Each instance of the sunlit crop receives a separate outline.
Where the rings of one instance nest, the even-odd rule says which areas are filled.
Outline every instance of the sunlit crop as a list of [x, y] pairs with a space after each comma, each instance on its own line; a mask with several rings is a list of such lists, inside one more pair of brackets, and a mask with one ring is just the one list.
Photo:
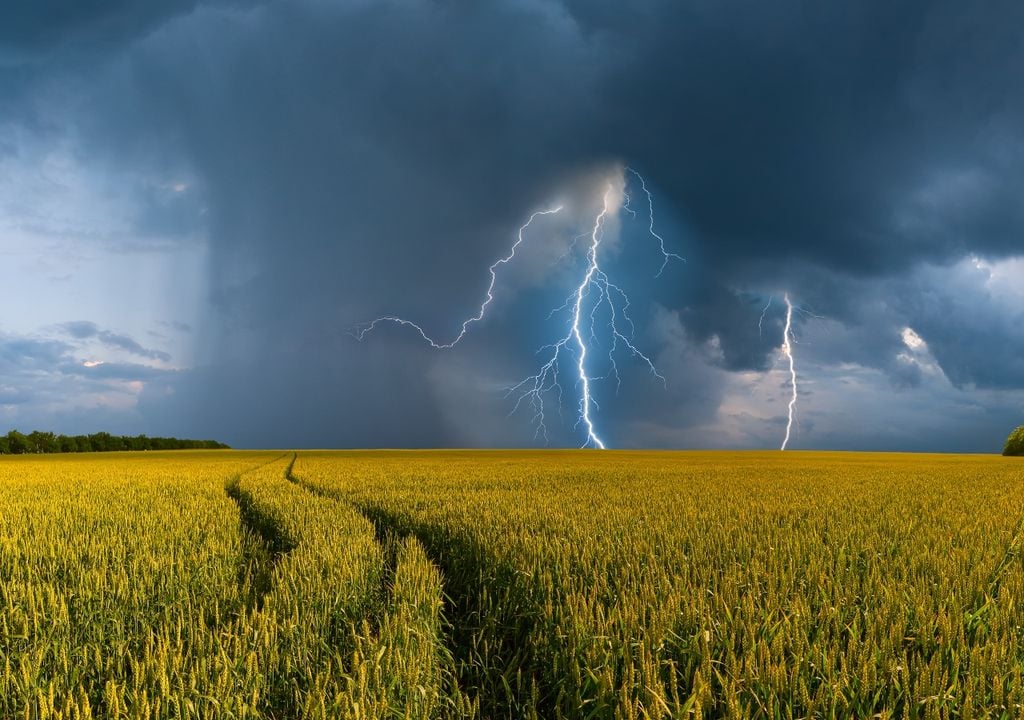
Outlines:
[[1012, 718], [1024, 715], [1024, 568], [1021, 561], [1023, 468], [1017, 458], [803, 453], [435, 452], [253, 453], [212, 451], [0, 459], [0, 718], [599, 718], [752, 717]]

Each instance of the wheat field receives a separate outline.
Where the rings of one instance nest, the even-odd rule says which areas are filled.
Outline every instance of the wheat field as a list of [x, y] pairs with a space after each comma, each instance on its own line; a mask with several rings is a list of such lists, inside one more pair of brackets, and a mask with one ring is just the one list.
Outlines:
[[516, 451], [294, 452], [184, 451], [0, 458], [0, 718], [1014, 718], [1024, 716], [1024, 567], [1021, 559], [1024, 465], [1019, 459], [985, 456], [828, 453]]

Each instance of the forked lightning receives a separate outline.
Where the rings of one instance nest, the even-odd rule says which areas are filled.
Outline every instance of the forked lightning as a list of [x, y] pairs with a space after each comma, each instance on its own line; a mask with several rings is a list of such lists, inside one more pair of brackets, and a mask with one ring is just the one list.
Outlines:
[[485, 298], [480, 307], [477, 314], [463, 321], [459, 333], [450, 342], [438, 342], [428, 335], [421, 326], [413, 322], [397, 316], [383, 316], [361, 326], [356, 331], [356, 337], [361, 341], [367, 333], [373, 330], [381, 323], [392, 323], [412, 327], [420, 334], [423, 339], [436, 349], [450, 349], [460, 342], [466, 335], [470, 325], [483, 319], [489, 306], [494, 299], [493, 293], [497, 278], [497, 270], [499, 266], [507, 264], [514, 259], [517, 250], [524, 240], [524, 232], [538, 216], [555, 214], [563, 210], [562, 205], [551, 209], [534, 212], [523, 226], [519, 228], [517, 239], [506, 256], [500, 258], [489, 267], [490, 279]]
[[[549, 318], [564, 312], [568, 315], [566, 334], [556, 341], [540, 347], [539, 353], [547, 353], [547, 358], [536, 373], [507, 389], [507, 396], [516, 398], [510, 415], [525, 405], [531, 408], [536, 429], [535, 437], [547, 438], [545, 398], [551, 393], [555, 394], [561, 407], [563, 391], [559, 376], [566, 353], [570, 355], [580, 395], [577, 407], [577, 427], [582, 426], [585, 433], [583, 447], [606, 448], [606, 444], [597, 431], [593, 414], [599, 406], [594, 396], [594, 381], [615, 378], [617, 389], [621, 383], [616, 355], [623, 348], [646, 365], [652, 375], [665, 383], [650, 357], [639, 350], [633, 342], [634, 325], [629, 315], [630, 298], [619, 285], [611, 281], [600, 262], [600, 251], [609, 215], [618, 209], [612, 205], [615, 186], [610, 182], [604, 193], [600, 212], [596, 215], [591, 230], [574, 238], [570, 253], [578, 240], [588, 236], [585, 270], [579, 283], [561, 306], [550, 312]], [[358, 327], [354, 335], [360, 340], [381, 324], [396, 324], [412, 328], [435, 349], [451, 349], [464, 339], [472, 324], [483, 320], [493, 300], [498, 268], [512, 261], [525, 238], [524, 234], [538, 216], [556, 214], [563, 209], [559, 207], [535, 212], [519, 230], [516, 240], [509, 252], [490, 266], [490, 282], [478, 312], [462, 322], [460, 331], [448, 342], [436, 340], [417, 323], [395, 315], [382, 316]], [[636, 177], [647, 199], [648, 233], [659, 242], [662, 263], [655, 277], [661, 275], [670, 260], [684, 260], [678, 254], [667, 251], [663, 237], [655, 232], [653, 198], [643, 177], [634, 169], [628, 167], [624, 170]], [[606, 337], [608, 370], [604, 375], [593, 376], [588, 369], [593, 350], [602, 334]], [[635, 216], [626, 196], [625, 209]], [[590, 318], [589, 327], [585, 327], [587, 314]]]
[[792, 326], [793, 306], [787, 293], [783, 295], [786, 308], [786, 317], [784, 329], [782, 349], [784, 355], [788, 361], [791, 390], [791, 395], [788, 405], [788, 418], [785, 436], [781, 446], [780, 450], [785, 451], [790, 440], [798, 397], [797, 382], [797, 376], [793, 351], [793, 335]]
[[[790, 384], [791, 395], [788, 403], [786, 432], [780, 450], [785, 451], [790, 441], [795, 418], [798, 398], [797, 376], [794, 353], [794, 345], [796, 341], [793, 328], [793, 319], [794, 311], [798, 311], [815, 318], [820, 317], [793, 305], [787, 292], [783, 294], [783, 299], [786, 309], [782, 343], [780, 349], [783, 356], [787, 360], [790, 379]], [[766, 304], [762, 310], [758, 321], [759, 337], [762, 333], [765, 319], [773, 301], [773, 296], [769, 296]]]

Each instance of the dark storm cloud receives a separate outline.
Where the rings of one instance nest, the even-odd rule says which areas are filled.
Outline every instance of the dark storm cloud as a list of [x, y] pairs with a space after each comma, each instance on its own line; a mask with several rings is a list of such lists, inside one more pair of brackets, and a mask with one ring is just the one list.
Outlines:
[[932, 353], [952, 383], [959, 387], [971, 385], [981, 388], [1001, 390], [1020, 389], [1024, 384], [1024, 311], [1021, 304], [1024, 294], [1021, 275], [1024, 263], [1015, 268], [1017, 276], [1013, 283], [1019, 292], [1014, 296], [1001, 296], [991, 290], [991, 271], [968, 262], [943, 271], [927, 267], [898, 292], [913, 327], [927, 342]]
[[[141, 210], [132, 219], [132, 228], [137, 234], [152, 238], [158, 243], [170, 237], [177, 242], [194, 235], [202, 226], [202, 208], [196, 193], [183, 183], [170, 187], [146, 187], [139, 195], [138, 202]], [[136, 239], [135, 243], [121, 242], [126, 250], [145, 250], [147, 246]]]
[[1024, 18], [1024, 5], [1003, 1], [980, 12], [956, 3], [771, 4], [728, 2], [724, 3], [674, 3], [640, 21], [641, 28], [620, 36], [610, 22], [605, 32], [634, 51], [612, 77], [609, 106], [625, 127], [643, 128], [626, 152], [658, 170], [658, 180], [672, 190], [716, 265], [742, 266], [758, 258], [802, 259], [850, 272], [892, 272], [919, 260], [952, 258], [966, 249], [999, 254], [1021, 250], [1021, 203], [1004, 202], [1022, 190], [1020, 147], [1021, 99], [1014, 80], [1024, 68], [1024, 53], [1015, 33]]
[[72, 321], [61, 324], [61, 328], [70, 336], [78, 340], [95, 339], [106, 347], [121, 350], [142, 357], [155, 360], [170, 361], [170, 355], [162, 351], [146, 348], [129, 336], [112, 332], [101, 328], [91, 321]]
[[[898, 357], [908, 350], [903, 333], [908, 327], [925, 342], [942, 371], [955, 386], [1007, 390], [1024, 388], [1024, 312], [1020, 309], [1024, 294], [1024, 262], [1002, 263], [998, 270], [975, 258], [948, 265], [922, 264], [902, 273], [873, 277], [848, 276], [826, 271], [794, 275], [806, 298], [806, 313], [797, 313], [797, 334], [809, 336], [799, 349], [800, 356], [824, 365], [851, 363], [884, 371], [896, 386], [915, 386], [920, 380], [919, 369]], [[781, 343], [783, 308], [777, 296], [764, 321], [769, 345]], [[755, 304], [750, 313], [761, 310]]]
[[91, 46], [128, 40], [151, 29], [175, 15], [189, 11], [197, 4], [197, 0], [86, 0], [34, 0], [5, 8], [0, 28], [0, 47], [27, 51], [64, 50], [81, 45]]
[[[231, 196], [219, 200], [265, 199], [281, 222], [318, 236], [340, 208], [371, 215], [348, 220], [373, 231], [375, 244], [398, 245], [420, 260], [416, 232], [445, 233], [449, 242], [475, 244], [472, 232], [493, 223], [509, 224], [566, 174], [595, 161], [625, 158], [648, 172], [700, 239], [699, 255], [713, 267], [736, 271], [756, 260], [802, 259], [849, 272], [892, 273], [922, 259], [946, 260], [969, 250], [997, 255], [1021, 250], [1021, 136], [1022, 104], [1016, 81], [1024, 71], [1024, 49], [1018, 41], [1024, 6], [1004, 1], [974, 12], [953, 2], [807, 6], [802, 3], [660, 3], [632, 12], [620, 5], [500, 3], [482, 7], [426, 2], [337, 5], [310, 3], [268, 6], [247, 15], [210, 12], [167, 32], [141, 63], [160, 114], [178, 122], [181, 108], [188, 108], [186, 131], [206, 176]], [[388, 197], [403, 208], [404, 224], [375, 212]], [[198, 44], [206, 53], [197, 60], [183, 56], [187, 44]], [[212, 62], [219, 70], [212, 78], [202, 71]]]
[[[623, 160], [643, 170], [657, 196], [660, 227], [690, 260], [653, 298], [679, 316], [680, 331], [708, 363], [726, 371], [765, 370], [781, 326], [775, 312], [760, 335], [757, 322], [767, 297], [784, 289], [837, 324], [834, 344], [819, 357], [883, 370], [898, 387], [918, 384], [920, 371], [899, 360], [902, 327], [915, 326], [954, 383], [1024, 387], [1024, 376], [1012, 361], [1016, 330], [1003, 305], [977, 328], [975, 352], [956, 351], [956, 340], [979, 304], [949, 314], [934, 306], [930, 278], [914, 273], [927, 262], [941, 267], [971, 253], [995, 259], [1024, 253], [1024, 110], [1018, 85], [1024, 73], [1023, 4], [1002, 0], [981, 6], [952, 2], [814, 4], [731, 1], [714, 3], [496, 2], [270, 3], [248, 6], [195, 3], [86, 5], [45, 27], [27, 16], [13, 48], [49, 49], [48, 63], [59, 66], [67, 39], [91, 37], [125, 46], [97, 67], [64, 68], [64, 80], [104, 72], [77, 101], [85, 110], [77, 124], [92, 149], [129, 162], [184, 163], [200, 182], [209, 247], [210, 319], [196, 334], [210, 365], [145, 396], [149, 411], [221, 424], [201, 432], [239, 443], [388, 444], [459, 443], [468, 420], [452, 407], [452, 389], [499, 382], [488, 368], [508, 362], [512, 378], [532, 367], [513, 347], [533, 347], [545, 339], [521, 322], [488, 346], [494, 361], [466, 364], [460, 378], [433, 370], [437, 357], [392, 331], [359, 346], [344, 334], [350, 324], [387, 312], [415, 313], [424, 324], [444, 328], [479, 301], [481, 275], [531, 209], [546, 206], [569, 180]], [[668, 419], [688, 393], [706, 392], [695, 417], [715, 408], [725, 376], [695, 372], [682, 351], [665, 357], [682, 375], [674, 394], [643, 393], [627, 416]], [[199, 213], [195, 198], [181, 197], [155, 207], [152, 224], [179, 229]]]
[[[164, 381], [147, 382], [139, 400], [139, 410], [152, 434], [189, 431], [225, 438], [243, 445], [261, 447], [425, 447], [456, 444], [460, 436], [442, 414], [430, 383], [415, 373], [429, 366], [430, 360], [420, 348], [397, 357], [392, 351], [372, 347], [358, 355], [347, 350], [348, 343], [321, 340], [315, 353], [268, 352], [232, 366], [212, 365], [165, 377]], [[197, 413], [197, 398], [204, 396], [217, 399]]]
[[[88, 75], [96, 73], [96, 58], [121, 49], [128, 43], [178, 14], [187, 12], [196, 6], [196, 0], [33, 0], [29, 2], [7, 3], [0, 13], [0, 92], [4, 100], [0, 105], [0, 119], [12, 115], [43, 133], [61, 121], [51, 114], [52, 108], [40, 106], [35, 94], [39, 87], [47, 84], [55, 70], [59, 74], [69, 62]], [[0, 143], [0, 156], [5, 150]]]

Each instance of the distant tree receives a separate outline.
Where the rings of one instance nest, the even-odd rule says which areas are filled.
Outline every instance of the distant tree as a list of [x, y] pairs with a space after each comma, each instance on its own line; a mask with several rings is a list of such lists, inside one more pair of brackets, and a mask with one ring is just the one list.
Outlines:
[[11, 452], [7, 436], [0, 436], [0, 454], [8, 454]]
[[22, 454], [29, 451], [29, 445], [28, 438], [23, 434], [15, 430], [11, 430], [6, 437], [10, 453], [15, 454]]
[[1015, 456], [1024, 455], [1024, 426], [1019, 426], [1009, 436], [1003, 451], [1003, 455], [1010, 456]]
[[112, 441], [112, 437], [109, 433], [103, 432], [98, 432], [88, 436], [91, 449], [95, 452], [104, 452], [114, 450]]
[[31, 432], [27, 437], [29, 450], [28, 451], [32, 453], [50, 453], [59, 451], [59, 447], [57, 443], [57, 439], [54, 433], [35, 430]]

